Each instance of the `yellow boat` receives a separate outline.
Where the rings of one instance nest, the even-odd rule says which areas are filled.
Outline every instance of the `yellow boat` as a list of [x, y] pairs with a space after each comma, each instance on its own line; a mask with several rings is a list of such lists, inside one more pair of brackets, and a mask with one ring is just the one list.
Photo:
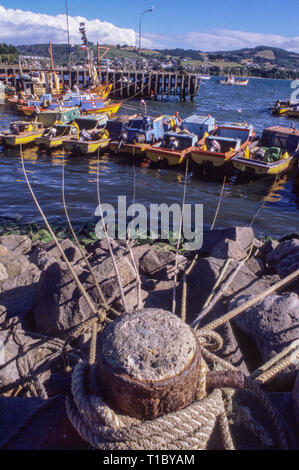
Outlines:
[[155, 163], [162, 164], [166, 163], [168, 167], [169, 166], [178, 166], [183, 164], [189, 154], [191, 148], [197, 144], [198, 138], [196, 135], [189, 133], [188, 134], [183, 132], [179, 133], [171, 132], [166, 132], [163, 137], [162, 142], [154, 145], [148, 146], [146, 149], [146, 155], [148, 159]]
[[105, 113], [109, 115], [109, 117], [112, 115], [117, 113], [122, 104], [122, 102], [118, 103], [112, 103], [106, 104], [106, 102], [104, 107], [96, 107], [96, 105], [95, 103], [95, 107], [92, 107], [84, 109], [82, 107], [82, 113], [85, 114], [94, 114]]
[[42, 123], [38, 122], [15, 121], [10, 124], [10, 129], [0, 133], [0, 140], [3, 140], [6, 145], [12, 147], [17, 146], [21, 144], [24, 145], [29, 144], [34, 142], [36, 138], [41, 136], [43, 132], [43, 127]]
[[299, 118], [299, 106], [298, 104], [295, 108], [295, 106], [291, 108], [288, 108], [287, 112], [286, 113], [288, 117]]
[[59, 123], [47, 129], [43, 132], [42, 136], [35, 139], [35, 144], [41, 147], [49, 149], [61, 147], [63, 142], [67, 140], [73, 140], [78, 138], [79, 128], [77, 124], [74, 122], [68, 125], [67, 124]]
[[222, 167], [241, 150], [248, 146], [255, 135], [255, 133], [252, 126], [245, 123], [234, 123], [219, 126], [209, 135], [202, 139], [199, 143], [198, 147], [193, 147], [190, 151], [192, 160], [196, 165], [206, 169], [210, 168], [213, 169]]
[[132, 144], [128, 143], [121, 143], [114, 140], [113, 142], [110, 142], [109, 149], [115, 153], [130, 154], [134, 156], [135, 155], [145, 155], [145, 152], [148, 146], [148, 143], [136, 143]]
[[91, 140], [87, 140], [84, 136], [87, 134], [81, 133], [80, 132], [79, 139], [74, 139], [64, 140], [62, 144], [65, 150], [70, 153], [91, 154], [95, 152], [99, 149], [102, 150], [108, 148], [110, 140], [108, 132], [104, 129], [98, 129], [89, 134]]
[[284, 101], [280, 100], [277, 100], [273, 107], [271, 109], [272, 114], [275, 115], [281, 116], [287, 114], [288, 111], [292, 105], [292, 104], [289, 99]]
[[97, 87], [91, 90], [92, 93], [94, 93], [104, 99], [104, 100], [107, 99], [112, 89], [113, 84], [112, 83], [108, 85], [100, 85]]
[[232, 158], [232, 163], [235, 168], [244, 175], [253, 176], [278, 175], [287, 172], [294, 164], [299, 153], [299, 130], [278, 126], [274, 126], [264, 130], [261, 139], [254, 142]]

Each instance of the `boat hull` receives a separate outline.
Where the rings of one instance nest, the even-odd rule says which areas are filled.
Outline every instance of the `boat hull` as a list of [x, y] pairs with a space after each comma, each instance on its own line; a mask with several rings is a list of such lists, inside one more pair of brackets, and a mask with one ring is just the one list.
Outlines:
[[145, 151], [148, 146], [148, 143], [138, 144], [140, 143], [134, 144], [122, 144], [119, 148], [119, 143], [114, 141], [110, 143], [110, 150], [116, 153], [124, 154], [129, 155], [133, 155], [131, 156], [137, 155], [142, 156], [140, 155], [145, 155]]
[[20, 145], [24, 145], [34, 143], [36, 138], [40, 137], [41, 136], [43, 131], [39, 132], [41, 133], [31, 133], [30, 135], [24, 136], [14, 135], [10, 135], [2, 138], [7, 146], [12, 147]]
[[[49, 149], [61, 147], [64, 141], [68, 140], [67, 137], [67, 136], [58, 137], [50, 139], [48, 137], [44, 137], [42, 136], [35, 139], [35, 144], [41, 147]], [[73, 136], [69, 137], [72, 138], [73, 138]]]
[[169, 150], [168, 149], [147, 147], [146, 150], [146, 155], [148, 159], [155, 163], [158, 163], [167, 161], [168, 166], [177, 166], [182, 165], [185, 161], [190, 150], [186, 149], [181, 151]]
[[70, 153], [91, 154], [95, 152], [99, 149], [102, 150], [108, 148], [110, 140], [109, 138], [105, 139], [102, 139], [98, 141], [86, 141], [82, 142], [74, 140], [65, 140], [63, 141], [63, 145], [64, 149]]
[[85, 110], [84, 113], [85, 114], [98, 114], [105, 113], [109, 115], [109, 117], [112, 115], [117, 113], [122, 104], [123, 103], [117, 103], [119, 104], [115, 104], [101, 108], [93, 108], [89, 110]]
[[235, 160], [232, 160], [233, 167], [239, 171], [243, 174], [247, 174], [251, 176], [256, 176], [277, 175], [282, 174], [286, 172], [293, 167], [295, 161], [294, 157], [290, 156], [290, 157], [271, 163], [254, 160], [250, 160], [245, 158], [239, 158]]
[[237, 152], [235, 151], [225, 153], [213, 152], [203, 150], [195, 148], [190, 150], [191, 159], [197, 166], [202, 166], [208, 163], [214, 167], [217, 168], [224, 166]]

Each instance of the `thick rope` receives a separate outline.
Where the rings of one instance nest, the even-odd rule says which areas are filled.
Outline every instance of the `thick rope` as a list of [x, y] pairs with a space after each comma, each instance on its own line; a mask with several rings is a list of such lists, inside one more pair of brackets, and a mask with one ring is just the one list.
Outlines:
[[[289, 449], [288, 442], [286, 435], [288, 434], [291, 445], [294, 450], [296, 447], [296, 440], [279, 412], [256, 382], [249, 377], [244, 376], [244, 382], [245, 388], [253, 393], [261, 403], [265, 409], [272, 423], [278, 445], [282, 449]], [[201, 349], [202, 355], [205, 361], [213, 364], [218, 364], [223, 370], [238, 370], [237, 368], [227, 361], [220, 358], [211, 352], [210, 351], [212, 349], [217, 350], [222, 347], [222, 339], [219, 334], [206, 328], [202, 328], [196, 332], [202, 348]], [[210, 344], [214, 339], [214, 345]], [[210, 350], [206, 349], [208, 347]]]
[[[95, 395], [86, 395], [84, 388], [87, 372], [93, 373], [93, 370], [88, 368], [88, 364], [84, 362], [77, 365], [74, 370], [72, 380], [72, 390], [73, 398], [67, 397], [66, 402], [67, 413], [72, 424], [83, 439], [89, 442], [91, 446], [97, 449], [109, 449], [136, 450], [145, 449], [158, 450], [162, 449], [169, 450], [179, 449], [184, 450], [205, 449], [219, 416], [225, 413], [222, 397], [220, 390], [215, 390], [208, 396], [199, 401], [196, 401], [182, 410], [162, 416], [151, 421], [140, 421], [134, 418], [117, 414], [104, 402], [99, 392]], [[225, 443], [229, 442], [227, 435]]]
[[[277, 365], [278, 362], [283, 359], [291, 352], [292, 352], [294, 348], [299, 354], [299, 340], [294, 340], [290, 345], [285, 348], [264, 364], [261, 366], [251, 374], [251, 378], [260, 381], [261, 378], [263, 374], [261, 373], [268, 371], [272, 366]], [[266, 380], [261, 383], [264, 383], [268, 380]], [[290, 355], [289, 358], [291, 357]]]
[[[205, 329], [215, 329], [227, 322], [249, 308], [261, 301], [266, 297], [276, 291], [295, 281], [295, 280], [299, 278], [299, 269], [298, 269], [286, 277], [270, 287], [260, 294], [250, 299], [221, 317], [205, 325]], [[192, 324], [194, 327], [197, 323], [196, 319]]]

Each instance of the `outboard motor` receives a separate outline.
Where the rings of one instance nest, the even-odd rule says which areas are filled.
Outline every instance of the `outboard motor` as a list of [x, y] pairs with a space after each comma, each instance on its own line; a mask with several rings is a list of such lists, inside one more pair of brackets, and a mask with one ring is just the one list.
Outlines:
[[208, 150], [212, 152], [219, 152], [221, 151], [221, 147], [219, 143], [219, 142], [215, 141], [217, 140], [211, 140], [213, 141], [209, 142]]
[[177, 150], [178, 148], [178, 144], [179, 144], [177, 139], [175, 137], [171, 137], [169, 140], [168, 149], [173, 150]]
[[92, 138], [90, 134], [84, 129], [80, 132], [79, 137], [79, 141], [88, 141], [92, 140]]
[[151, 128], [151, 122], [149, 117], [148, 116], [144, 116], [146, 117], [143, 117], [144, 127], [145, 130], [150, 130]]
[[11, 134], [15, 135], [19, 135], [20, 134], [20, 130], [18, 125], [16, 124], [18, 123], [13, 122], [12, 124], [11, 122], [10, 128]]
[[145, 143], [146, 139], [146, 136], [142, 133], [137, 133], [135, 136], [134, 142], [135, 141], [137, 143]]
[[52, 127], [48, 129], [44, 132], [43, 136], [44, 135], [46, 137], [51, 138], [49, 139], [56, 137], [57, 133], [57, 129], [53, 127]]
[[128, 136], [127, 132], [123, 131], [120, 135], [118, 141], [119, 139], [118, 145], [115, 151], [115, 153], [119, 153], [120, 149], [122, 144], [126, 142], [128, 138]]
[[261, 148], [255, 152], [254, 157], [255, 159], [260, 161], [264, 161], [265, 156], [265, 152], [266, 153], [264, 149]]

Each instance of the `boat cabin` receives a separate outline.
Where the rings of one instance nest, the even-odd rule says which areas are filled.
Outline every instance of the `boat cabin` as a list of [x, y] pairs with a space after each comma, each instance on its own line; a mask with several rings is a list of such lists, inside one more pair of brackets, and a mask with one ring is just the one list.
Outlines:
[[126, 115], [122, 115], [124, 116], [119, 116], [113, 119], [109, 119], [107, 123], [106, 128], [109, 133], [110, 138], [113, 139], [117, 139], [121, 136], [125, 129], [128, 123], [129, 117]]
[[172, 132], [168, 132], [164, 134], [160, 148], [163, 148], [171, 150], [175, 150], [179, 151], [184, 150], [189, 147], [194, 146], [197, 144], [198, 138], [196, 135], [192, 134], [178, 133]]
[[78, 126], [80, 130], [84, 129], [88, 131], [97, 127], [98, 128], [102, 127], [106, 125], [108, 121], [108, 116], [105, 114], [101, 114], [97, 115], [91, 115], [81, 116], [75, 119], [75, 121]]
[[128, 123], [125, 129], [127, 134], [127, 142], [132, 142], [139, 141], [151, 143], [157, 141], [161, 139], [164, 133], [163, 120], [163, 115], [156, 118], [148, 116], [137, 116], [129, 119]]
[[193, 114], [182, 121], [181, 128], [181, 129], [185, 129], [190, 132], [198, 136], [198, 139], [201, 139], [204, 135], [206, 133], [211, 133], [215, 128], [216, 123], [214, 118], [210, 116], [200, 116], [196, 114]]
[[287, 152], [294, 155], [299, 155], [299, 130], [291, 128], [287, 128], [279, 126], [275, 126], [264, 129], [259, 145], [262, 147], [276, 147], [280, 148], [283, 152]]
[[38, 115], [38, 119], [43, 125], [43, 127], [49, 127], [53, 126], [56, 121], [60, 121], [65, 124], [67, 124], [73, 121], [79, 117], [80, 116], [80, 112], [78, 108], [66, 108], [68, 109], [57, 110], [59, 109], [53, 110], [47, 110], [39, 113]]
[[210, 135], [206, 137], [205, 142], [208, 151], [223, 153], [229, 152], [232, 149], [238, 151], [245, 143], [250, 141], [255, 134], [253, 128], [253, 126], [245, 124], [241, 124], [237, 126], [228, 124], [229, 125], [218, 126]]

